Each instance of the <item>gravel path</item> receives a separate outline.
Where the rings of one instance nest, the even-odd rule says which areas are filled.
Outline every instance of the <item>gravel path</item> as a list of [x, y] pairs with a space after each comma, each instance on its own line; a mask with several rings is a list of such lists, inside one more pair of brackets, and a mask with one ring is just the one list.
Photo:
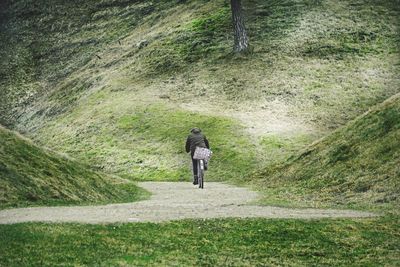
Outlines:
[[298, 209], [292, 209], [267, 206], [259, 206], [247, 204], [258, 198], [258, 194], [245, 188], [236, 187], [222, 183], [206, 183], [206, 188], [202, 190], [195, 187], [188, 182], [143, 182], [138, 185], [153, 193], [151, 199], [135, 203], [113, 204], [98, 206], [47, 207], [21, 208], [0, 211], [0, 224], [6, 224], [32, 221], [98, 223], [131, 222], [157, 222], [180, 219], [193, 218], [250, 217], [283, 218], [299, 218], [303, 219], [322, 218], [370, 217], [376, 215], [371, 213], [349, 210]]

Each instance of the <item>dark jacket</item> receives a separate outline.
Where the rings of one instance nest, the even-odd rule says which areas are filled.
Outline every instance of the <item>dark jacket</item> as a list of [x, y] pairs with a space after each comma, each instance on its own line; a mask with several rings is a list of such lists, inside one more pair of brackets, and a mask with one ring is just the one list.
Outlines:
[[197, 146], [200, 147], [204, 147], [209, 148], [209, 143], [205, 135], [203, 135], [199, 129], [194, 129], [191, 134], [187, 137], [186, 146], [186, 152], [191, 152], [192, 157], [193, 155], [195, 150]]

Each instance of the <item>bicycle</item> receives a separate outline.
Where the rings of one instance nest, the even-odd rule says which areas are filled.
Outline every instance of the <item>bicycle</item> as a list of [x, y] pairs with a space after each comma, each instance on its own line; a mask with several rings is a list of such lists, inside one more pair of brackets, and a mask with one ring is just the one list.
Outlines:
[[209, 159], [211, 158], [212, 152], [211, 150], [206, 148], [196, 147], [196, 149], [193, 158], [197, 160], [197, 170], [198, 182], [199, 188], [204, 188], [204, 175], [206, 167], [206, 165]]

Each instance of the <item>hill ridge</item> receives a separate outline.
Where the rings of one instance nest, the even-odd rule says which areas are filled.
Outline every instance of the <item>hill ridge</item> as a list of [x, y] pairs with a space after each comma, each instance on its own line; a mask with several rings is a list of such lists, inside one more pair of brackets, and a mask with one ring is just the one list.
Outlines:
[[64, 155], [55, 152], [49, 149], [39, 147], [30, 140], [15, 132], [0, 126], [0, 208], [49, 204], [52, 205], [61, 205], [91, 203], [117, 202], [132, 201], [146, 197], [146, 193], [142, 190], [137, 188], [133, 183], [123, 183], [120, 179], [114, 178], [105, 174], [96, 173], [81, 163]]

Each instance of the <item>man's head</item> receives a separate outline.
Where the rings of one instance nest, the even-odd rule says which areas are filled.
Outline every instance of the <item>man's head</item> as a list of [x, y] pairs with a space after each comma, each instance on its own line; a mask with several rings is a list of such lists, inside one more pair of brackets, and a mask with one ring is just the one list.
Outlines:
[[190, 132], [192, 133], [196, 133], [194, 134], [199, 133], [201, 132], [201, 129], [196, 127], [195, 127], [193, 128], [192, 128]]

